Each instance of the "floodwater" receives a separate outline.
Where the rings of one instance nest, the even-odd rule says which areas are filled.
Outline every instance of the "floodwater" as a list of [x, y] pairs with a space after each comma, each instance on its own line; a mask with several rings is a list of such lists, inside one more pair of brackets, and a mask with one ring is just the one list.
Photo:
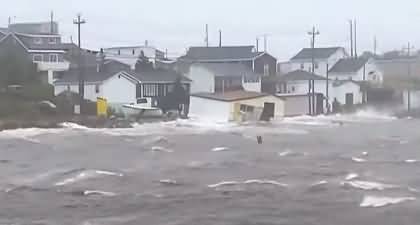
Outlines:
[[[312, 118], [308, 117], [291, 118], [267, 124], [251, 124], [239, 126], [230, 124], [217, 124], [194, 120], [142, 125], [127, 130], [89, 129], [71, 124], [63, 124], [63, 129], [26, 129], [0, 132], [0, 224], [111, 225], [115, 224], [192, 225], [272, 225], [276, 224], [293, 225], [345, 225], [364, 224], [375, 225], [418, 224], [420, 217], [420, 121], [412, 119], [396, 119], [389, 116], [372, 112], [361, 112], [354, 115]], [[255, 138], [260, 134], [263, 138], [263, 144], [259, 146]]]

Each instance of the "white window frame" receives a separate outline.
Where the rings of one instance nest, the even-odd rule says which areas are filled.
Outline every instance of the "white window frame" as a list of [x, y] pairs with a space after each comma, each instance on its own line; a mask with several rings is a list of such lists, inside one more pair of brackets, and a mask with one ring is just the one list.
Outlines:
[[[33, 57], [33, 62], [43, 62], [43, 55], [41, 54], [34, 54]], [[35, 59], [37, 56], [41, 58], [41, 60], [35, 60]]]
[[38, 37], [35, 37], [34, 40], [34, 44], [42, 44], [43, 42], [42, 38]]
[[57, 42], [57, 38], [53, 38], [52, 37], [48, 38], [48, 43], [51, 44], [56, 44]]
[[[49, 62], [58, 62], [59, 60], [58, 54], [50, 54], [48, 55], [49, 59]], [[56, 61], [52, 61], [51, 58], [51, 56], [55, 56], [56, 57]]]

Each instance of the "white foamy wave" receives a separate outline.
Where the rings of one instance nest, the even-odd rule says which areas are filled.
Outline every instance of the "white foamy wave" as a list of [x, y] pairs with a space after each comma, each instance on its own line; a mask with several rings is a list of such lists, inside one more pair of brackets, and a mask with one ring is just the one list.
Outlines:
[[269, 185], [273, 185], [282, 187], [286, 187], [289, 185], [273, 180], [259, 180], [255, 179], [253, 180], [249, 180], [242, 182], [245, 184], [252, 184]]
[[159, 183], [167, 185], [178, 185], [178, 182], [176, 180], [166, 179], [162, 179], [164, 180], [160, 180]]
[[116, 176], [121, 177], [124, 175], [122, 174], [108, 171], [96, 170], [86, 170], [79, 173], [75, 176], [65, 179], [59, 182], [55, 183], [55, 186], [63, 186], [86, 180], [100, 176]]
[[216, 147], [214, 148], [210, 151], [217, 152], [227, 151], [230, 149], [227, 147]]
[[397, 204], [409, 201], [414, 201], [417, 199], [413, 197], [400, 197], [396, 198], [390, 197], [367, 196], [365, 196], [361, 204], [360, 203], [360, 207], [374, 207], [372, 208], [382, 207], [390, 205]]
[[60, 127], [64, 128], [73, 129], [84, 129], [82, 130], [91, 129], [85, 126], [80, 125], [76, 123], [69, 122], [65, 122], [60, 124], [59, 123]]
[[223, 181], [215, 184], [211, 184], [207, 186], [210, 188], [217, 188], [223, 186], [231, 186], [240, 184], [240, 182], [234, 181]]
[[361, 158], [353, 157], [352, 156], [352, 161], [360, 163], [366, 162], [367, 160]]
[[103, 191], [97, 190], [87, 190], [82, 193], [86, 196], [97, 195], [109, 197], [113, 197], [117, 195], [116, 193]]
[[344, 186], [348, 186], [353, 187], [358, 189], [367, 190], [375, 190], [382, 191], [386, 189], [398, 188], [398, 186], [389, 184], [378, 183], [376, 182], [363, 181], [355, 180], [357, 181], [353, 181], [343, 182], [342, 185]]
[[403, 162], [410, 163], [418, 163], [419, 161], [415, 159], [408, 159]]
[[40, 143], [40, 141], [36, 139], [33, 138], [40, 135], [53, 134], [58, 134], [64, 131], [63, 129], [59, 129], [53, 128], [49, 129], [39, 128], [26, 128], [24, 129], [20, 129], [8, 130], [0, 131], [0, 138], [16, 138], [25, 140], [31, 142], [36, 143]]
[[323, 180], [312, 184], [310, 185], [313, 187], [322, 186], [328, 184], [328, 181]]
[[171, 153], [175, 152], [173, 150], [158, 146], [154, 146], [150, 149], [154, 152], [160, 152]]
[[355, 173], [351, 173], [347, 175], [345, 179], [346, 180], [348, 181], [353, 180], [359, 177], [359, 175]]
[[292, 151], [288, 150], [283, 152], [278, 153], [278, 154], [280, 157], [284, 157], [289, 155], [292, 154]]

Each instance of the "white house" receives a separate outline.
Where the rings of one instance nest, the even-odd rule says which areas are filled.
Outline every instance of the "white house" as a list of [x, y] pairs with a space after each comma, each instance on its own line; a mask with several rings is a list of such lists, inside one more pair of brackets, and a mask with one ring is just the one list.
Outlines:
[[[160, 98], [170, 95], [174, 89], [174, 86], [177, 79], [181, 79], [181, 83], [184, 89], [189, 93], [190, 87], [190, 80], [180, 75], [173, 71], [162, 70], [140, 71], [129, 70], [128, 66], [113, 60], [108, 60], [102, 65], [95, 68], [85, 68], [84, 73], [85, 82], [84, 93], [84, 98], [95, 102], [99, 96], [106, 99], [111, 106], [119, 107], [125, 104], [135, 104], [142, 103], [149, 107], [156, 107]], [[75, 93], [79, 93], [79, 81], [78, 83], [79, 70], [75, 69], [63, 73], [59, 79], [54, 84], [54, 91], [56, 96], [65, 91], [70, 91]]]
[[312, 56], [314, 59], [315, 69], [314, 73], [325, 77], [329, 68], [332, 68], [339, 60], [347, 57], [348, 56], [344, 48], [340, 47], [331, 47], [329, 48], [306, 48], [302, 49], [299, 53], [290, 59], [289, 64], [285, 63], [281, 63], [280, 68], [283, 74], [293, 71], [300, 70], [304, 70], [310, 72], [312, 71]]
[[362, 81], [366, 81], [374, 85], [374, 84], [378, 85], [382, 84], [383, 80], [383, 74], [382, 72], [375, 63], [374, 59], [358, 58], [357, 59], [353, 58], [348, 58], [344, 59], [340, 59], [329, 71], [329, 79], [334, 80], [345, 80]]
[[191, 93], [209, 92], [210, 93], [237, 90], [242, 90], [256, 92], [261, 92], [261, 76], [255, 73], [245, 65], [240, 63], [196, 63], [191, 65], [189, 71], [186, 75], [188, 78], [192, 80], [191, 89]]
[[129, 65], [133, 70], [139, 57], [143, 53], [154, 65], [156, 62], [165, 58], [165, 53], [162, 51], [154, 47], [148, 45], [147, 40], [144, 46], [128, 46], [120, 47], [104, 48], [103, 51], [107, 59], [112, 59], [123, 63]]
[[360, 84], [358, 82], [350, 80], [345, 80], [339, 81], [341, 80], [334, 80], [329, 82], [329, 103], [331, 104], [336, 100], [341, 104], [343, 105], [350, 106], [363, 103], [363, 92], [362, 92]]
[[234, 121], [240, 122], [246, 120], [259, 120], [263, 112], [264, 111], [274, 118], [283, 117], [285, 114], [285, 100], [279, 97], [259, 92], [235, 91], [228, 91], [230, 92], [218, 93], [196, 93], [191, 95], [190, 114], [196, 116], [215, 121], [223, 122]]

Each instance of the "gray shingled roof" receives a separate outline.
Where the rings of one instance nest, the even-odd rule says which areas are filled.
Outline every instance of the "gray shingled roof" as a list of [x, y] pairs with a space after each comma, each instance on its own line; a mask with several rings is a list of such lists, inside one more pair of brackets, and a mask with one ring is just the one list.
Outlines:
[[251, 59], [250, 60], [263, 53], [259, 52], [253, 52], [254, 46], [225, 46], [223, 47], [190, 47], [186, 55], [180, 58], [181, 60], [197, 62], [208, 62], [233, 61], [238, 60]]
[[312, 58], [312, 52], [315, 59], [325, 59], [329, 57], [336, 52], [341, 49], [343, 49], [340, 47], [331, 47], [327, 48], [315, 48], [314, 50], [311, 48], [305, 48], [301, 50], [298, 54], [291, 58], [291, 60], [295, 60], [310, 59]]
[[349, 58], [350, 59], [341, 59], [328, 71], [331, 73], [351, 73], [356, 72], [363, 68], [363, 67], [368, 61], [368, 59], [364, 58], [353, 59]]
[[319, 75], [313, 74], [309, 72], [301, 70], [295, 70], [297, 71], [293, 71], [279, 77], [279, 81], [297, 81], [314, 80], [326, 80], [326, 78]]
[[33, 50], [65, 50], [66, 48], [66, 46], [65, 45], [60, 43], [58, 44], [51, 44], [47, 43], [37, 44], [34, 43], [32, 38], [29, 38], [24, 35], [19, 34], [15, 34], [15, 35], [28, 49]]
[[[85, 81], [88, 83], [98, 83], [102, 82], [115, 75], [121, 72], [128, 75], [141, 82], [146, 83], [168, 83], [175, 82], [180, 75], [182, 78], [182, 82], [192, 82], [188, 78], [184, 77], [173, 71], [159, 69], [151, 71], [137, 72], [130, 70], [128, 66], [116, 61], [111, 60], [105, 63], [101, 72], [97, 72], [96, 67], [89, 67], [84, 70]], [[61, 72], [60, 74], [61, 78], [54, 83], [58, 84], [73, 84], [78, 83], [79, 71], [78, 69], [70, 69], [69, 71]]]
[[259, 77], [259, 75], [255, 73], [247, 66], [243, 64], [239, 63], [198, 63], [197, 66], [201, 66], [212, 72], [217, 77], [240, 77], [245, 76], [249, 78], [255, 78]]

